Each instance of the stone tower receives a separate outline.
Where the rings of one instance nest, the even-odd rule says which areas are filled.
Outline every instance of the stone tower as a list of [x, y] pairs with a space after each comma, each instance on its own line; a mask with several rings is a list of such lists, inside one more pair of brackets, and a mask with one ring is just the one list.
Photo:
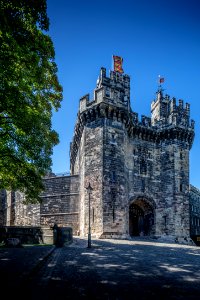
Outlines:
[[[94, 94], [94, 100], [90, 101], [88, 95], [81, 98], [73, 140], [71, 144], [71, 175], [79, 175], [80, 196], [79, 201], [79, 219], [80, 235], [88, 234], [89, 218], [89, 207], [92, 234], [98, 237], [124, 237], [138, 235], [168, 236], [183, 239], [189, 237], [189, 153], [194, 137], [194, 121], [190, 121], [190, 110], [188, 102], [184, 107], [182, 99], [177, 106], [175, 98], [170, 99], [169, 95], [163, 95], [163, 90], [159, 88], [156, 99], [151, 104], [151, 117], [142, 116], [141, 120], [138, 120], [138, 114], [132, 111], [130, 104], [130, 76], [111, 71], [109, 77], [106, 76], [106, 68], [101, 68], [100, 74]], [[89, 205], [89, 198], [86, 188], [90, 182], [93, 189]]]

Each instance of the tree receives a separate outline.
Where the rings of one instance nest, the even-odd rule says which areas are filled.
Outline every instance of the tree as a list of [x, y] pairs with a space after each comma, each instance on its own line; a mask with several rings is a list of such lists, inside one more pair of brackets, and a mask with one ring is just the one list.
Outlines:
[[51, 39], [46, 33], [49, 28], [49, 20], [47, 14], [47, 9], [46, 0], [0, 0], [0, 189], [4, 189], [19, 190], [24, 192], [28, 202], [36, 202], [40, 199], [39, 195], [43, 188], [42, 178], [50, 168], [52, 163], [51, 157], [54, 145], [58, 144], [59, 140], [58, 135], [52, 128], [52, 124], [51, 120], [53, 111], [58, 111], [62, 98], [62, 89], [57, 77], [57, 67], [55, 61], [55, 53], [53, 43]]

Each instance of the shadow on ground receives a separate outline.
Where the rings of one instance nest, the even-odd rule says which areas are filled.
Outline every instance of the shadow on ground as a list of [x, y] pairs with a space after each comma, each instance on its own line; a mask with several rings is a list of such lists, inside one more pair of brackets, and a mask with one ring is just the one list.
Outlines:
[[28, 295], [29, 299], [111, 299], [115, 300], [130, 299], [147, 299], [151, 298], [158, 299], [200, 299], [200, 250], [198, 247], [186, 246], [175, 244], [167, 244], [143, 240], [139, 239], [131, 241], [117, 240], [93, 240], [91, 249], [87, 249], [87, 240], [75, 238], [73, 244], [67, 247], [56, 249], [49, 258], [36, 273], [23, 279], [17, 289], [21, 291], [21, 298]]

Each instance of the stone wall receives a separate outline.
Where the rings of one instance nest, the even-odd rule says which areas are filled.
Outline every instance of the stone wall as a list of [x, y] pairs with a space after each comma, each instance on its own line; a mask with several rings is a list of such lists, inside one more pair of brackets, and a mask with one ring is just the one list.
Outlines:
[[16, 193], [15, 191], [15, 221], [14, 225], [19, 226], [40, 226], [40, 204], [28, 204], [28, 205], [24, 203], [24, 194], [21, 192], [17, 191]]
[[41, 228], [42, 227], [30, 226], [3, 226], [5, 227], [0, 227], [0, 242], [5, 242], [7, 238], [15, 238], [19, 239], [22, 244], [39, 244], [43, 243], [43, 232]]
[[[76, 158], [74, 165], [76, 166], [79, 160], [79, 168], [78, 170], [80, 178], [80, 204], [79, 208], [80, 234], [85, 236], [88, 232], [89, 228], [89, 196], [86, 188], [89, 186], [89, 182], [93, 189], [90, 200], [90, 212], [91, 216], [90, 221], [91, 229], [92, 233], [98, 236], [102, 233], [103, 228], [102, 221], [102, 172], [103, 142], [103, 125], [101, 120], [92, 123], [85, 127], [81, 137], [79, 150], [78, 150]], [[74, 173], [75, 171], [74, 167], [73, 169]]]
[[3, 189], [3, 190], [0, 191], [0, 226], [6, 226], [14, 225], [15, 223], [15, 193], [16, 192]]
[[[65, 226], [72, 227], [74, 235], [79, 234], [79, 176], [57, 176], [52, 174], [44, 178], [45, 189], [41, 196], [41, 204], [24, 204], [24, 194], [19, 191], [15, 192], [15, 221], [14, 225], [21, 226], [25, 226], [29, 225], [34, 226], [42, 226], [47, 231], [56, 223], [60, 226]], [[53, 236], [50, 233], [49, 236]]]
[[[103, 229], [103, 224], [102, 211], [103, 207], [102, 202], [102, 176], [103, 168], [102, 164], [103, 154], [103, 125], [102, 120], [98, 120], [89, 124], [85, 128], [85, 145], [83, 151], [85, 157], [84, 168], [83, 186], [81, 187], [85, 190], [81, 190], [82, 198], [84, 194], [84, 216], [82, 216], [82, 220], [84, 217], [84, 235], [88, 233], [89, 221], [89, 208], [90, 210], [91, 229], [91, 233], [99, 237], [102, 233]], [[89, 196], [86, 188], [88, 187], [89, 183], [93, 189], [90, 198], [90, 208], [89, 205]], [[81, 171], [82, 175], [83, 173], [82, 169]], [[80, 213], [82, 214], [82, 210]], [[83, 202], [82, 205], [83, 208]]]
[[52, 177], [46, 177], [44, 180], [45, 187], [45, 191], [41, 195], [42, 202], [40, 206], [40, 220], [41, 226], [53, 226], [56, 222], [57, 226], [72, 227], [73, 231], [75, 235], [79, 234], [79, 176], [54, 176]]
[[128, 193], [128, 171], [126, 165], [126, 145], [127, 133], [124, 124], [119, 120], [115, 117], [112, 119], [105, 119], [104, 124], [103, 158], [103, 163], [102, 161], [103, 169], [103, 233], [102, 237], [112, 236], [113, 237], [126, 237], [128, 234], [128, 215], [129, 211], [128, 200], [129, 202]]
[[[200, 236], [200, 190], [191, 185], [190, 186], [190, 228], [191, 236]], [[200, 240], [199, 241], [200, 243]]]

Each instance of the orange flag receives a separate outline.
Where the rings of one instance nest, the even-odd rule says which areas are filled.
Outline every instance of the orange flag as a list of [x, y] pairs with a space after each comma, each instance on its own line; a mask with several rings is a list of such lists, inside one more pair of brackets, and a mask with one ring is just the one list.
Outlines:
[[117, 72], [122, 73], [124, 72], [122, 67], [123, 59], [122, 57], [117, 56], [113, 56], [114, 64], [114, 71]]
[[158, 79], [159, 84], [164, 83], [164, 77], [161, 77], [159, 74]]

